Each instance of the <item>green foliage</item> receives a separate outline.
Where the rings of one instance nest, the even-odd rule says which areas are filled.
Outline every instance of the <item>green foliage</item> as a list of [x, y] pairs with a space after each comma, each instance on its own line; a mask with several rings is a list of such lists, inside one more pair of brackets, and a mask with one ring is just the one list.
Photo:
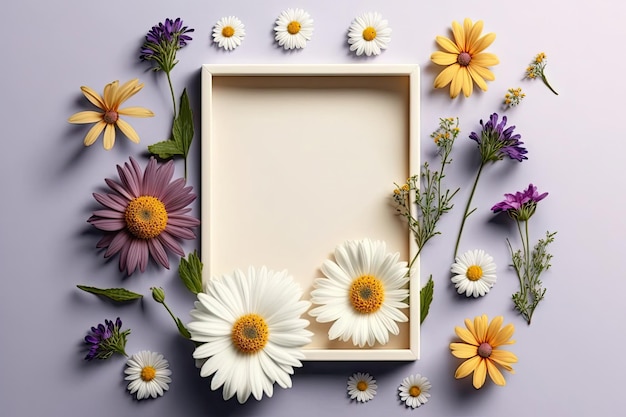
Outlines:
[[422, 323], [428, 314], [430, 305], [431, 305], [433, 299], [434, 289], [434, 282], [431, 274], [425, 286], [421, 289], [420, 294], [420, 324]]
[[112, 288], [104, 289], [93, 287], [81, 285], [77, 285], [78, 288], [86, 292], [102, 296], [116, 302], [126, 302], [141, 299], [143, 295], [129, 291], [123, 288]]
[[197, 294], [202, 291], [202, 271], [203, 265], [195, 249], [194, 252], [190, 253], [187, 259], [181, 257], [178, 270], [179, 275], [184, 284], [192, 293]]

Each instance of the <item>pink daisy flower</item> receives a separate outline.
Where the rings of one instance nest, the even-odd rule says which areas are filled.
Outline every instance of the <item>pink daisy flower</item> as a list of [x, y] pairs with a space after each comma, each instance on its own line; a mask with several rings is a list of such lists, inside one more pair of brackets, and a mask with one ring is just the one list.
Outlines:
[[126, 270], [129, 276], [138, 268], [144, 273], [149, 256], [164, 267], [169, 269], [168, 250], [180, 256], [184, 256], [184, 252], [178, 241], [180, 239], [194, 239], [196, 236], [192, 229], [200, 224], [199, 220], [187, 214], [192, 210], [187, 206], [196, 199], [191, 186], [185, 187], [185, 181], [182, 177], [171, 182], [174, 171], [174, 166], [171, 160], [164, 164], [160, 164], [151, 157], [144, 172], [138, 164], [131, 156], [130, 163], [117, 166], [120, 182], [108, 178], [104, 180], [113, 192], [105, 194], [93, 193], [94, 198], [105, 208], [94, 212], [87, 222], [106, 233], [97, 244], [97, 248], [107, 248], [103, 257], [107, 258], [116, 254], [120, 254], [119, 266], [121, 271]]

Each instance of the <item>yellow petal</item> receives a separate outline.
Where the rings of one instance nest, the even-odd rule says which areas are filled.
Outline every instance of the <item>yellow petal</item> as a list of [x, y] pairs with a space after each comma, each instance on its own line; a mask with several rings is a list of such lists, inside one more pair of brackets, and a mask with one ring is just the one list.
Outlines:
[[470, 63], [470, 65], [475, 73], [481, 77], [486, 80], [491, 81], [495, 80], [495, 76], [492, 71], [486, 68], [476, 65], [472, 65], [472, 63]]
[[473, 334], [468, 330], [458, 326], [456, 326], [455, 329], [456, 334], [466, 343], [472, 345], [477, 346], [480, 344]]
[[109, 110], [114, 109], [113, 105], [114, 101], [113, 100], [116, 96], [119, 83], [118, 80], [110, 83], [105, 86], [103, 95], [104, 105], [104, 110]]
[[68, 120], [69, 123], [81, 124], [88, 123], [94, 123], [102, 120], [103, 116], [102, 112], [90, 111], [84, 111], [73, 114]]
[[485, 360], [487, 370], [490, 377], [493, 382], [498, 385], [503, 386], [507, 383], [506, 382], [503, 375], [502, 374], [492, 362], [488, 360]]
[[480, 53], [472, 56], [470, 64], [473, 64], [485, 67], [493, 66], [499, 64], [499, 59], [495, 54], [489, 53]]
[[465, 18], [463, 24], [464, 40], [463, 47], [464, 51], [469, 52], [469, 49], [471, 45], [469, 37], [471, 33], [473, 25], [471, 19], [467, 18]]
[[121, 119], [118, 119], [116, 123], [117, 127], [121, 130], [122, 133], [128, 137], [131, 141], [135, 143], [139, 143], [140, 139], [138, 135], [132, 126], [125, 121]]
[[478, 355], [465, 361], [458, 367], [455, 373], [455, 378], [460, 379], [465, 377], [472, 373], [481, 361], [481, 359]]
[[488, 325], [488, 317], [483, 314], [482, 316], [478, 316], [474, 318], [475, 333], [477, 340], [481, 343], [485, 341], [486, 333]]
[[469, 51], [479, 38], [481, 33], [483, 29], [483, 21], [480, 20], [473, 24], [470, 30], [466, 32], [466, 50]]
[[496, 37], [496, 33], [489, 33], [484, 36], [476, 41], [473, 45], [470, 45], [470, 49], [468, 52], [472, 55], [478, 54], [488, 47], [492, 44]]
[[435, 78], [434, 83], [434, 88], [442, 88], [449, 84], [456, 75], [460, 68], [460, 64], [454, 64], [447, 67]]
[[453, 98], [457, 97], [461, 90], [463, 86], [464, 74], [466, 71], [461, 66], [453, 79], [452, 80], [450, 87], [450, 97]]
[[493, 349], [489, 358], [495, 361], [499, 364], [507, 365], [508, 364], [517, 363], [519, 358], [513, 353], [508, 351], [497, 349]]
[[96, 141], [100, 134], [107, 124], [103, 121], [100, 121], [91, 128], [88, 132], [84, 139], [84, 145], [86, 146], [90, 146]]
[[458, 358], [467, 359], [473, 357], [477, 355], [478, 348], [477, 346], [464, 343], [450, 343], [450, 347], [452, 355]]
[[452, 31], [454, 36], [455, 42], [460, 52], [466, 51], [465, 48], [465, 34], [463, 29], [459, 23], [453, 20], [452, 25]]
[[447, 66], [456, 63], [458, 58], [458, 54], [439, 51], [435, 51], [431, 56], [432, 63], [439, 65]]
[[489, 325], [487, 330], [486, 335], [485, 341], [491, 345], [493, 346], [492, 344], [500, 329], [502, 325], [503, 321], [503, 316], [495, 316]]
[[485, 362], [488, 362], [485, 360], [481, 360], [476, 367], [474, 371], [473, 380], [473, 385], [476, 389], [480, 389], [483, 386], [486, 379], [487, 369]]
[[485, 81], [478, 73], [472, 65], [466, 67], [470, 75], [473, 80], [478, 86], [480, 88], [484, 91], [488, 90], [487, 89], [487, 85]]
[[86, 98], [93, 104], [99, 108], [104, 110], [105, 108], [104, 102], [101, 96], [93, 90], [87, 86], [83, 86], [82, 85], [81, 90]]
[[493, 340], [493, 343], [490, 343], [493, 348], [495, 348], [501, 345], [507, 344], [511, 344], [515, 341], [508, 340], [513, 336], [514, 328], [513, 324], [508, 324], [501, 329]]
[[106, 124], [106, 128], [105, 128], [103, 145], [105, 150], [110, 150], [114, 146], [115, 140], [115, 128], [113, 124]]
[[139, 84], [137, 79], [132, 79], [120, 87], [115, 98], [115, 102], [118, 106], [120, 105], [143, 88], [144, 84]]
[[450, 53], [457, 54], [457, 55], [461, 52], [462, 52], [456, 44], [449, 39], [445, 37], [441, 36], [437, 36], [436, 39], [437, 44], [445, 51]]
[[118, 114], [123, 115], [135, 117], [153, 117], [154, 113], [150, 110], [142, 107], [126, 107], [128, 108], [120, 109], [118, 110]]
[[462, 76], [462, 90], [465, 96], [466, 97], [468, 97], [472, 94], [473, 90], [473, 84], [472, 79], [468, 70], [467, 71], [467, 67], [463, 67], [458, 75]]

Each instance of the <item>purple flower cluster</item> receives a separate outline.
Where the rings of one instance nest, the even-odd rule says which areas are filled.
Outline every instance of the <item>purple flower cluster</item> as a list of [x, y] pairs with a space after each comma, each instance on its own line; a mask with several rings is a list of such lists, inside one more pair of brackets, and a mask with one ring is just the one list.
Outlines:
[[546, 197], [548, 194], [547, 192], [540, 194], [537, 191], [537, 187], [532, 184], [529, 184], [528, 188], [522, 192], [517, 192], [514, 194], [505, 194], [505, 200], [494, 205], [491, 209], [494, 213], [504, 212], [508, 212], [510, 216], [516, 219], [525, 221], [529, 219], [534, 213], [537, 203]]
[[187, 42], [193, 39], [187, 34], [195, 31], [183, 25], [183, 22], [179, 17], [174, 20], [167, 18], [165, 22], [161, 22], [157, 25], [153, 26], [147, 34], [141, 50], [140, 59], [147, 61], [155, 61], [157, 65], [154, 70], [159, 69], [169, 73], [177, 62], [175, 58], [176, 51], [187, 45]]
[[479, 136], [476, 132], [472, 132], [469, 137], [473, 140], [477, 142], [481, 155], [481, 159], [483, 164], [489, 161], [496, 161], [501, 159], [505, 156], [520, 161], [528, 158], [524, 155], [528, 152], [522, 145], [520, 134], [513, 134], [515, 126], [506, 127], [507, 117], [503, 116], [500, 122], [498, 122], [498, 114], [494, 112], [486, 123], [480, 120], [482, 131]]
[[91, 331], [84, 339], [86, 344], [89, 345], [89, 351], [85, 357], [85, 360], [100, 359], [106, 359], [116, 352], [125, 355], [126, 336], [130, 334], [130, 330], [121, 332], [122, 321], [118, 316], [115, 323], [109, 320], [105, 320], [105, 324], [100, 324], [96, 327], [91, 327]]

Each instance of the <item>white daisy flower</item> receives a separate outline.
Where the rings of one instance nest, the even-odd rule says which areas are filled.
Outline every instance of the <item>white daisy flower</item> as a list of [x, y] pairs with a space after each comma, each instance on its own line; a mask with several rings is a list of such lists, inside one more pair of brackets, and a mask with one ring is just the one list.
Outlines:
[[191, 334], [191, 339], [199, 344], [193, 354], [194, 359], [207, 359], [201, 366], [200, 375], [206, 377], [213, 375], [210, 389], [215, 390], [223, 386], [223, 399], [228, 400], [236, 394], [239, 402], [244, 403], [251, 394], [259, 401], [264, 393], [270, 398], [273, 394], [273, 385], [276, 381], [282, 388], [290, 388], [292, 384], [290, 376], [294, 372], [293, 368], [302, 366], [300, 360], [305, 357], [300, 348], [311, 342], [312, 333], [304, 329], [310, 324], [300, 316], [310, 307], [310, 302], [301, 300], [302, 292], [299, 286], [286, 271], [274, 272], [265, 268], [257, 269], [250, 267], [247, 274], [238, 269], [233, 273], [213, 278], [206, 284], [204, 292], [198, 293], [198, 300], [190, 314], [193, 320], [187, 326]]
[[400, 332], [396, 322], [404, 322], [409, 319], [400, 310], [408, 307], [406, 300], [409, 293], [406, 287], [409, 281], [407, 263], [398, 261], [399, 253], [391, 254], [386, 252], [385, 242], [366, 239], [359, 241], [348, 241], [336, 248], [334, 255], [335, 261], [326, 260], [320, 268], [326, 278], [317, 278], [314, 282], [315, 289], [311, 292], [311, 301], [319, 306], [309, 312], [319, 323], [334, 322], [328, 332], [329, 340], [338, 339], [346, 341], [352, 338], [353, 344], [362, 347], [366, 344], [372, 346], [376, 341], [384, 346], [389, 340], [389, 333], [396, 335]]
[[240, 45], [245, 37], [245, 26], [236, 16], [222, 17], [214, 26], [212, 36], [214, 42], [218, 44], [218, 46], [226, 50], [233, 50]]
[[276, 21], [276, 26], [274, 27], [275, 35], [275, 40], [286, 50], [305, 48], [306, 42], [311, 39], [313, 31], [313, 20], [307, 12], [301, 9], [293, 9], [289, 8], [280, 14]]
[[492, 257], [482, 250], [468, 251], [457, 257], [451, 267], [451, 271], [454, 275], [451, 279], [457, 289], [458, 294], [465, 293], [467, 297], [474, 296], [472, 297], [484, 296], [496, 282], [496, 265], [493, 261]]
[[348, 380], [347, 387], [348, 394], [351, 399], [355, 399], [359, 402], [366, 402], [374, 398], [376, 394], [377, 385], [375, 379], [367, 373], [359, 373], [361, 372], [353, 374]]
[[405, 403], [407, 407], [416, 408], [426, 403], [430, 395], [429, 391], [432, 385], [427, 378], [422, 376], [419, 374], [415, 374], [405, 378], [404, 379], [399, 388], [399, 395], [401, 400]]
[[127, 368], [123, 371], [126, 375], [125, 380], [131, 381], [127, 387], [131, 394], [137, 393], [137, 400], [152, 397], [162, 396], [169, 387], [171, 371], [168, 369], [169, 365], [168, 361], [164, 359], [162, 355], [158, 353], [149, 351], [140, 351], [130, 357], [127, 361]]
[[386, 49], [391, 39], [391, 28], [388, 27], [388, 21], [383, 19], [379, 13], [375, 12], [369, 12], [355, 18], [349, 29], [348, 38], [348, 42], [350, 45], [350, 51], [356, 51], [356, 55], [360, 56], [364, 53], [368, 56], [375, 55], [379, 55], [383, 49]]

